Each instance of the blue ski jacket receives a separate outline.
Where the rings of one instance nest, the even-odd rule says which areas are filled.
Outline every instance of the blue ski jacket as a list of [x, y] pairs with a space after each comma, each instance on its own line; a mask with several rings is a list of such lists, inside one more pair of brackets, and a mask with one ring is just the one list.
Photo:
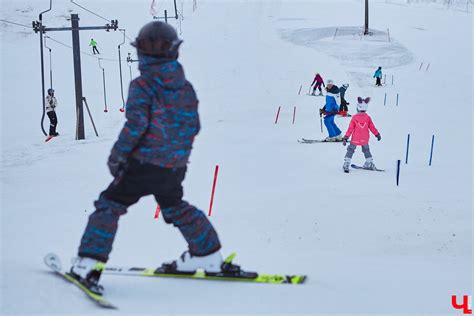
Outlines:
[[336, 100], [339, 96], [339, 89], [337, 86], [333, 85], [327, 92], [326, 97], [326, 103], [324, 107], [325, 111], [327, 114], [325, 115], [336, 115], [339, 110], [339, 105], [338, 105]]
[[376, 78], [381, 78], [382, 76], [382, 71], [381, 69], [377, 69], [375, 72], [373, 77]]
[[124, 163], [131, 157], [143, 162], [166, 168], [184, 167], [187, 163], [190, 155], [194, 138], [200, 130], [200, 124], [198, 112], [198, 101], [192, 85], [186, 80], [182, 66], [176, 60], [166, 59], [160, 59], [149, 56], [139, 55], [139, 68], [141, 75], [131, 82], [126, 107], [126, 116], [127, 120], [111, 152], [111, 156], [118, 162]]

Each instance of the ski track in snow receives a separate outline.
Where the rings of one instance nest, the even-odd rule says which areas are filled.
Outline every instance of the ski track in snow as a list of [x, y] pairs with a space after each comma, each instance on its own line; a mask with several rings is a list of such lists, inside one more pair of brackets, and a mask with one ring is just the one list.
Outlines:
[[[367, 37], [363, 36], [363, 29], [359, 27], [338, 26], [340, 27], [310, 28], [291, 30], [281, 30], [279, 31], [282, 38], [295, 44], [312, 48], [336, 59], [343, 65], [355, 80], [359, 86], [367, 86], [371, 81], [373, 69], [375, 69], [382, 64], [384, 69], [388, 69], [407, 65], [413, 62], [414, 58], [413, 54], [405, 47], [392, 38], [389, 40], [389, 33], [376, 30], [370, 30], [371, 35]], [[354, 68], [362, 70], [354, 72]]]

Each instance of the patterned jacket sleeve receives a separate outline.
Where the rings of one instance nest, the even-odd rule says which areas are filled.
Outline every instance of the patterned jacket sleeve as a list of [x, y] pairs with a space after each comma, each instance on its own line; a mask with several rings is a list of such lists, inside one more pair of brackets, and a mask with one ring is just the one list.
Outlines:
[[369, 127], [369, 129], [375, 136], [379, 134], [379, 133], [374, 124], [371, 118], [369, 118], [368, 129]]
[[112, 149], [111, 155], [118, 161], [125, 162], [138, 143], [141, 138], [148, 128], [150, 117], [150, 107], [152, 102], [152, 98], [151, 94], [146, 92], [144, 83], [141, 79], [136, 79], [131, 82], [126, 107], [126, 116], [127, 120], [121, 131], [118, 139]]
[[355, 122], [354, 118], [352, 118], [349, 125], [347, 130], [345, 134], [345, 135], [348, 139], [352, 134], [355, 128]]

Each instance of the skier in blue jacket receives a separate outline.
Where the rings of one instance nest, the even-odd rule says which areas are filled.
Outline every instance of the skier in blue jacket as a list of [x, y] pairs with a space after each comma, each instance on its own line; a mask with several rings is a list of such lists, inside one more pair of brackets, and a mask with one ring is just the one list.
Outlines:
[[382, 86], [381, 82], [382, 74], [382, 67], [379, 66], [377, 70], [375, 72], [373, 77], [376, 78], [376, 86]]
[[337, 126], [334, 121], [335, 117], [339, 111], [339, 104], [336, 102], [339, 97], [339, 88], [334, 84], [333, 80], [328, 80], [326, 86], [327, 93], [326, 96], [326, 103], [324, 107], [320, 111], [321, 114], [325, 115], [324, 119], [324, 123], [328, 131], [329, 136], [324, 140], [328, 142], [342, 141], [343, 136], [341, 130]]
[[[99, 296], [103, 290], [99, 282], [100, 275], [109, 257], [118, 227], [119, 218], [127, 212], [128, 207], [136, 203], [142, 196], [153, 195], [161, 208], [161, 213], [166, 223], [171, 223], [180, 231], [189, 247], [177, 260], [165, 266], [170, 273], [193, 273], [198, 269], [203, 269], [209, 274], [223, 273], [237, 266], [228, 263], [224, 266], [220, 251], [221, 245], [217, 234], [207, 216], [200, 210], [182, 199], [183, 195], [182, 183], [186, 173], [186, 167], [191, 151], [194, 138], [200, 130], [197, 97], [192, 85], [186, 80], [182, 66], [177, 60], [179, 47], [182, 41], [178, 38], [175, 30], [166, 23], [155, 21], [145, 25], [132, 45], [137, 48], [139, 63], [140, 76], [130, 83], [129, 94], [126, 106], [126, 122], [109, 156], [108, 165], [114, 180], [95, 202], [95, 211], [89, 217], [87, 225], [81, 240], [77, 258], [69, 274]], [[155, 251], [160, 248], [158, 241], [152, 241], [150, 245]]]

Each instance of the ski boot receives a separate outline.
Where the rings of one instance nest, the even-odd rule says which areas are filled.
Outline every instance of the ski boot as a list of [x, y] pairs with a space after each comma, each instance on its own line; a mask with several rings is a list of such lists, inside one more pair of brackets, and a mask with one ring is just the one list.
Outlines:
[[99, 261], [91, 258], [83, 257], [77, 257], [74, 262], [68, 275], [69, 275], [78, 281], [87, 288], [94, 293], [98, 295], [102, 295], [104, 290], [102, 286], [98, 284], [102, 271], [105, 267], [105, 263]]
[[219, 251], [213, 253], [206, 256], [193, 256], [189, 251], [185, 251], [176, 262], [176, 267], [177, 271], [188, 272], [194, 272], [198, 269], [202, 269], [207, 272], [220, 272], [223, 261], [222, 257]]
[[346, 158], [345, 157], [343, 166], [343, 170], [345, 173], [349, 173], [349, 169], [351, 160], [350, 158]]
[[189, 251], [185, 251], [178, 259], [170, 263], [165, 263], [159, 268], [155, 270], [155, 274], [178, 274], [193, 275], [197, 273], [197, 270], [204, 270], [205, 276], [220, 277], [247, 278], [252, 279], [258, 277], [258, 274], [254, 272], [246, 272], [241, 270], [239, 266], [232, 263], [232, 261], [236, 255], [235, 253], [231, 254], [224, 262], [219, 251], [209, 255], [200, 257], [191, 255]]
[[336, 142], [336, 138], [334, 137], [326, 137], [324, 140], [324, 142]]
[[343, 134], [342, 133], [334, 137], [335, 141], [342, 142], [343, 138]]
[[207, 272], [214, 273], [221, 271], [221, 266], [223, 262], [222, 257], [219, 251], [218, 251], [206, 256], [193, 256], [189, 251], [185, 251], [177, 260], [163, 264], [161, 268], [163, 273], [180, 274], [190, 275], [195, 274], [198, 269], [201, 269]]
[[376, 168], [376, 167], [373, 161], [373, 158], [367, 158], [366, 161], [363, 166], [364, 169], [373, 170], [377, 169]]
[[249, 272], [241, 270], [240, 266], [233, 264], [232, 261], [235, 257], [237, 253], [233, 253], [227, 257], [224, 261], [221, 266], [221, 271], [216, 273], [206, 271], [206, 275], [210, 276], [219, 277], [230, 277], [237, 278], [254, 279], [258, 277], [258, 273], [254, 272]]

